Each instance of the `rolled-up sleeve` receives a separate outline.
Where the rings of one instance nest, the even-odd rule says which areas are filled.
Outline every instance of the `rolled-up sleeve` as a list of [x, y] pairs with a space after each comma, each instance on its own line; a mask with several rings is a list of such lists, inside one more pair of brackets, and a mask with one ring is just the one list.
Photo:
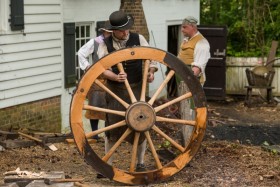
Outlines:
[[196, 45], [194, 51], [194, 62], [191, 64], [200, 68], [202, 73], [205, 74], [205, 69], [208, 61], [210, 57], [210, 46], [207, 40], [205, 39], [201, 39]]
[[91, 65], [90, 64], [88, 60], [89, 55], [93, 53], [94, 49], [94, 39], [89, 40], [85, 45], [84, 45], [79, 49], [78, 53], [78, 57], [79, 65], [82, 70], [85, 70], [87, 66]]

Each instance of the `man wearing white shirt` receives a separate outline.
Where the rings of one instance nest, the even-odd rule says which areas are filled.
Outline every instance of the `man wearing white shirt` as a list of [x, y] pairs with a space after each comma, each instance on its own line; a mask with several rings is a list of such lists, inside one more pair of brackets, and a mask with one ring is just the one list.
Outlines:
[[178, 58], [182, 60], [185, 64], [190, 65], [193, 72], [195, 76], [200, 77], [200, 83], [203, 85], [206, 80], [205, 72], [205, 68], [208, 61], [210, 57], [210, 46], [208, 42], [198, 30], [197, 27], [197, 19], [191, 16], [187, 16], [184, 20], [183, 19], [181, 32], [182, 32], [185, 38], [180, 47]]
[[[210, 57], [210, 46], [208, 42], [198, 30], [197, 27], [197, 19], [191, 16], [187, 16], [183, 21], [181, 31], [185, 38], [181, 44], [179, 51], [178, 58], [183, 61], [186, 65], [190, 66], [193, 73], [199, 80], [202, 86], [203, 86], [206, 80], [205, 71], [206, 66], [208, 61]], [[185, 112], [181, 114], [183, 119], [189, 120], [193, 120], [195, 117], [195, 112], [194, 108], [195, 108], [194, 104], [192, 100], [187, 100], [185, 104]], [[191, 136], [193, 130], [193, 126], [182, 126], [183, 144], [185, 146], [189, 140]], [[181, 78], [176, 77], [178, 82]]]

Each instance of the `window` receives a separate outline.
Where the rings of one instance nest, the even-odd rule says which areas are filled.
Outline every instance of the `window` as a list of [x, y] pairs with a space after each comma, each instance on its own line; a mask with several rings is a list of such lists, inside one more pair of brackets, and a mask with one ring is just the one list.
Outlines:
[[10, 5], [8, 1], [6, 0], [0, 0], [0, 34], [6, 34], [9, 30], [9, 24], [8, 20], [10, 19], [9, 14], [10, 16]]
[[[77, 53], [80, 48], [91, 39], [93, 34], [92, 29], [92, 24], [90, 23], [76, 23], [75, 32], [76, 35], [75, 40], [76, 58], [75, 62], [76, 72], [76, 79], [79, 80], [80, 80], [81, 76], [83, 75], [83, 71], [80, 69], [78, 59]], [[92, 63], [92, 56], [89, 57], [89, 62]]]

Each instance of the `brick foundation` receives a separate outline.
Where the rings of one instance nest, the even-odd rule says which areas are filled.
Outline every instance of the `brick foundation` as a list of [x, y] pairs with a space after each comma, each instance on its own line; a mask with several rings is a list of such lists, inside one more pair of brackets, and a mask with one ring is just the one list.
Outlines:
[[61, 132], [61, 111], [60, 106], [61, 100], [59, 95], [58, 97], [54, 97], [38, 101], [36, 101], [19, 105], [6, 108], [0, 109], [0, 130], [11, 130], [15, 131], [21, 129], [27, 129], [31, 131], [48, 132]]

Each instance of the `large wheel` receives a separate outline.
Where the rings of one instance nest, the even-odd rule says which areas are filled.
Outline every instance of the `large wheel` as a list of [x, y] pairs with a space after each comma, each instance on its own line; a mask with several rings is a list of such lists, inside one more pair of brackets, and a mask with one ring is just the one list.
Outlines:
[[[187, 67], [175, 56], [165, 51], [149, 47], [133, 47], [116, 51], [102, 58], [85, 73], [78, 85], [75, 93], [72, 98], [70, 118], [72, 132], [78, 149], [81, 155], [85, 158], [86, 162], [94, 168], [98, 172], [112, 180], [127, 184], [131, 184], [136, 185], [154, 183], [169, 177], [180, 171], [194, 156], [198, 150], [205, 133], [207, 118], [207, 112], [205, 96], [202, 88], [199, 82], [188, 67]], [[124, 101], [110, 90], [97, 79], [105, 70], [117, 64], [119, 69], [123, 69], [121, 62], [135, 59], [144, 59], [144, 67], [143, 80], [147, 80], [148, 72], [148, 62], [146, 59], [157, 61], [171, 69], [159, 87], [151, 98], [147, 99], [146, 92], [147, 82], [143, 81], [141, 94], [140, 98], [136, 98], [127, 80], [125, 84], [130, 97], [130, 103]], [[89, 110], [98, 111], [123, 116], [123, 120], [116, 123], [89, 133], [85, 133], [82, 119], [84, 110]], [[125, 107], [126, 111], [118, 111], [95, 107], [87, 105], [86, 100], [86, 96], [93, 82], [98, 85]], [[189, 91], [167, 102], [157, 105], [155, 103], [161, 92], [175, 73], [180, 76], [188, 87]], [[87, 137], [102, 133], [123, 126], [128, 128], [121, 137], [106, 155], [103, 150], [103, 144], [98, 147], [98, 143], [91, 145], [87, 142]], [[195, 119], [189, 120], [165, 116], [160, 116], [161, 111], [184, 100], [192, 99], [195, 107]], [[135, 172], [136, 155], [140, 134], [144, 134], [148, 143], [145, 159], [148, 164], [147, 170], [143, 172]], [[193, 131], [187, 144], [181, 142], [174, 136], [168, 132], [164, 126], [173, 127], [175, 134], [178, 129], [174, 127], [185, 125], [193, 127]], [[170, 160], [162, 158], [159, 154], [164, 144], [170, 146], [169, 152], [174, 153]], [[127, 136], [133, 133], [135, 134], [132, 145], [124, 141]], [[112, 166], [106, 163], [113, 154], [117, 162], [113, 162]], [[101, 149], [103, 154], [101, 154], [96, 151]], [[123, 167], [125, 161], [127, 167]]]

